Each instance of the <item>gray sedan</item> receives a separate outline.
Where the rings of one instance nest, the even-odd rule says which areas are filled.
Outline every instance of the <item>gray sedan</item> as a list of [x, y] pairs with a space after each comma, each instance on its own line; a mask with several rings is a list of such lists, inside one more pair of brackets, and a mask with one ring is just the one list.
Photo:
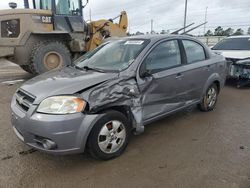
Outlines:
[[96, 158], [107, 160], [121, 155], [127, 146], [131, 133], [139, 134], [143, 132], [145, 125], [178, 111], [196, 105], [203, 111], [210, 111], [214, 109], [220, 91], [224, 85], [226, 75], [225, 60], [222, 56], [214, 54], [204, 45], [197, 40], [190, 37], [177, 35], [149, 35], [145, 36], [128, 37], [105, 43], [92, 51], [87, 53], [77, 60], [72, 65], [59, 70], [51, 71], [38, 76], [28, 81], [21, 86], [14, 95], [11, 103], [13, 128], [16, 134], [23, 142], [32, 147], [48, 153], [63, 154], [82, 153], [86, 149]]

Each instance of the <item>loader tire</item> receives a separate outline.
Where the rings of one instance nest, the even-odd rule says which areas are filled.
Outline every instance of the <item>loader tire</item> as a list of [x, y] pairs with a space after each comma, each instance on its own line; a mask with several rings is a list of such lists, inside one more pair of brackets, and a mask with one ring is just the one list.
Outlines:
[[31, 70], [29, 65], [20, 65], [21, 68], [25, 71], [29, 73], [33, 74], [32, 70]]
[[31, 62], [29, 67], [33, 74], [40, 74], [48, 71], [54, 69], [59, 69], [63, 67], [63, 66], [70, 65], [71, 63], [71, 56], [70, 52], [66, 46], [65, 45], [65, 44], [59, 41], [42, 41], [34, 46], [34, 47], [31, 54], [30, 61]]

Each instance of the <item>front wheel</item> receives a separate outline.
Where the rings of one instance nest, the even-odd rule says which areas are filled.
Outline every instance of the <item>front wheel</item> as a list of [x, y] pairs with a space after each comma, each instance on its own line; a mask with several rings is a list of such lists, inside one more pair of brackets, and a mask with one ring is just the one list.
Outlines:
[[212, 84], [207, 90], [203, 98], [201, 103], [198, 106], [200, 110], [205, 112], [210, 111], [211, 111], [215, 108], [218, 96], [218, 88], [216, 84]]
[[102, 118], [97, 121], [90, 134], [88, 140], [88, 149], [91, 155], [95, 158], [103, 160], [108, 160], [119, 156], [123, 153], [126, 148], [127, 147], [131, 131], [130, 126], [127, 119], [122, 113], [114, 111], [110, 111], [105, 113], [105, 114]]

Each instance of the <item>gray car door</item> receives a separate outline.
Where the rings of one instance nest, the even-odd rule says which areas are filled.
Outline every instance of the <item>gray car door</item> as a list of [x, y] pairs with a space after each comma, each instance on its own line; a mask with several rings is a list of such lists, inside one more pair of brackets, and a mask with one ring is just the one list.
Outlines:
[[184, 84], [183, 80], [182, 67], [182, 57], [180, 49], [178, 40], [171, 40], [162, 42], [152, 49], [147, 56], [142, 62], [141, 67], [146, 67], [146, 70], [151, 73], [149, 75], [139, 79], [138, 80], [139, 87], [142, 93], [143, 117], [143, 121], [148, 120], [172, 111], [177, 109], [183, 107], [185, 103], [185, 92], [183, 88]]
[[202, 45], [194, 41], [190, 40], [182, 40], [183, 47], [185, 51], [186, 61], [186, 65], [182, 67], [185, 72], [184, 71], [186, 86], [185, 84], [186, 90], [186, 105], [197, 102], [201, 99], [204, 86], [214, 67], [214, 63], [207, 57], [205, 50]]

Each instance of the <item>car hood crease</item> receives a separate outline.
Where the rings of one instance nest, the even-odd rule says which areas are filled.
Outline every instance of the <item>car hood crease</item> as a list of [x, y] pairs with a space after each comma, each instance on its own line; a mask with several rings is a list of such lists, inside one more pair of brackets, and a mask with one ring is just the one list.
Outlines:
[[21, 88], [32, 95], [36, 97], [34, 104], [39, 103], [44, 99], [50, 96], [63, 95], [68, 95], [77, 93], [79, 91], [89, 88], [93, 86], [104, 82], [110, 79], [114, 79], [117, 75], [117, 73], [103, 73], [92, 71], [85, 71], [77, 70], [72, 67], [66, 67], [56, 71], [51, 71], [33, 78], [25, 83]]

